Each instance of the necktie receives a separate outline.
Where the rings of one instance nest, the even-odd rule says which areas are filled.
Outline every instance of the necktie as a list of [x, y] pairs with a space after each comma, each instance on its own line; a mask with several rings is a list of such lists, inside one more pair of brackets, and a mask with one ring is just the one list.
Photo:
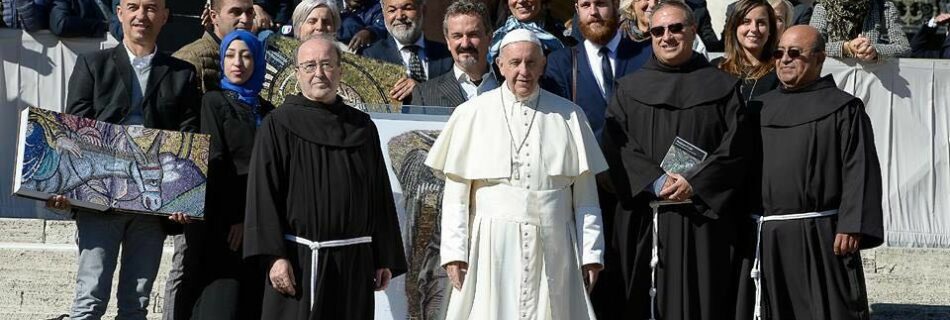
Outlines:
[[410, 74], [410, 78], [420, 83], [426, 81], [426, 77], [423, 66], [418, 54], [419, 46], [415, 45], [409, 45], [404, 47], [404, 50], [406, 50], [410, 53], [409, 60], [409, 64], [408, 66]]
[[601, 70], [603, 78], [603, 84], [605, 101], [611, 99], [613, 93], [614, 85], [614, 80], [613, 69], [610, 62], [609, 56], [610, 50], [608, 47], [604, 46], [598, 51], [601, 56]]

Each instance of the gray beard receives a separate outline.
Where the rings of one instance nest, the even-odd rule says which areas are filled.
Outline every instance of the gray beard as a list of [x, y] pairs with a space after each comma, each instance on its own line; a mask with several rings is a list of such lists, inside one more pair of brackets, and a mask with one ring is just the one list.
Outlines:
[[422, 33], [421, 24], [414, 22], [410, 29], [403, 29], [402, 27], [396, 28], [389, 28], [390, 33], [399, 43], [404, 44], [410, 44], [414, 43], [418, 40]]
[[467, 58], [459, 61], [459, 65], [464, 69], [466, 69], [475, 66], [478, 62], [478, 60], [474, 58]]

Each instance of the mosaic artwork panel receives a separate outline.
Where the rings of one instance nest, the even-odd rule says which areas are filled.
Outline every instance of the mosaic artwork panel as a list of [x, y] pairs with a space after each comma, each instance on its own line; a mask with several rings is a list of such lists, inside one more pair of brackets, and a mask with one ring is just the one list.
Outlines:
[[32, 107], [21, 110], [14, 191], [16, 195], [46, 201], [51, 195], [64, 194], [74, 206], [103, 211], [112, 210], [123, 212], [166, 215], [176, 212], [183, 212], [193, 218], [203, 218], [208, 157], [209, 135], [118, 125]]

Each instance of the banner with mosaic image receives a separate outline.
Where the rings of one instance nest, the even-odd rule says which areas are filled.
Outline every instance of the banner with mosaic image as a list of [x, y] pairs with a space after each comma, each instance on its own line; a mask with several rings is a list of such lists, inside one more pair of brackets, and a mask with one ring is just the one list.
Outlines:
[[51, 195], [62, 194], [75, 206], [102, 211], [112, 210], [122, 212], [167, 215], [173, 212], [184, 212], [192, 218], [199, 219], [203, 218], [209, 142], [209, 135], [117, 125], [33, 107], [21, 111], [18, 133], [16, 167], [13, 190], [15, 195], [46, 201]]

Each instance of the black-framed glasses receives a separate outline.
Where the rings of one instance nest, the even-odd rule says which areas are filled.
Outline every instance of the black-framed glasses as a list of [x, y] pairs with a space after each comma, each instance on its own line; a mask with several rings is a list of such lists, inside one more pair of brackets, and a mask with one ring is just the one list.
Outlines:
[[649, 32], [652, 36], [656, 38], [663, 37], [668, 29], [672, 33], [682, 33], [687, 24], [681, 23], [675, 23], [667, 26], [658, 26], [650, 28]]
[[803, 50], [795, 48], [790, 48], [786, 50], [780, 48], [773, 51], [772, 56], [775, 59], [779, 60], [783, 58], [787, 54], [790, 58], [795, 59], [802, 56]]

